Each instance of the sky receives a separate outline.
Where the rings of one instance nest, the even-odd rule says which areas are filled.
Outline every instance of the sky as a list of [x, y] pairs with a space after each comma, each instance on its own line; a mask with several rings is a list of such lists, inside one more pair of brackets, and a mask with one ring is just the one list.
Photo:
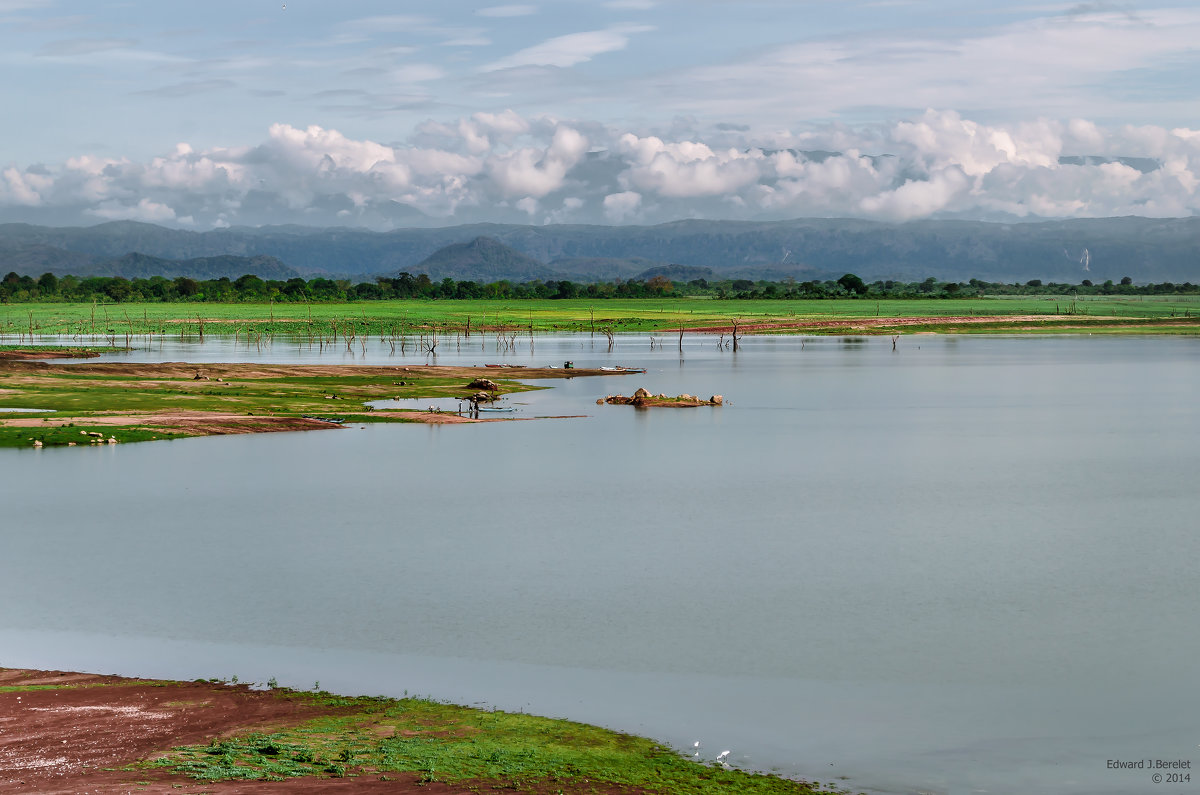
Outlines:
[[197, 2], [0, 0], [0, 102], [6, 110], [0, 148], [0, 220], [66, 225], [135, 220], [193, 229], [262, 224], [345, 225], [380, 229], [473, 222], [651, 224], [686, 218], [770, 220], [804, 217], [850, 217], [895, 222], [939, 217], [1007, 221], [1131, 215], [1166, 217], [1194, 216], [1200, 206], [1200, 9], [1194, 2], [1113, 4], [924, 0], [563, 0], [518, 3], [216, 0]]

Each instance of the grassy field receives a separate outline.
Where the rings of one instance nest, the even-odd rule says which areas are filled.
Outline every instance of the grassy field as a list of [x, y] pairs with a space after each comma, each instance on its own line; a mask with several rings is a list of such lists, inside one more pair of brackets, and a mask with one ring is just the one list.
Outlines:
[[[368, 786], [383, 779], [397, 782], [395, 792], [412, 792], [437, 781], [458, 791], [591, 794], [658, 793], [665, 795], [712, 795], [735, 792], [756, 795], [809, 795], [847, 792], [833, 783], [805, 782], [740, 770], [719, 760], [715, 747], [687, 757], [655, 741], [577, 722], [502, 711], [470, 708], [422, 698], [346, 697], [318, 690], [300, 691], [277, 687], [272, 680], [264, 689], [220, 680], [177, 682], [57, 673], [70, 679], [62, 684], [44, 684], [56, 673], [7, 670], [10, 682], [31, 675], [36, 683], [0, 687], [0, 710], [10, 717], [24, 710], [20, 697], [41, 704], [68, 704], [93, 716], [80, 731], [49, 714], [60, 710], [39, 710], [32, 732], [44, 742], [34, 757], [55, 762], [85, 736], [84, 744], [114, 749], [118, 767], [73, 764], [58, 784], [73, 780], [79, 791], [91, 791], [90, 783], [142, 778], [135, 783], [145, 786], [151, 777], [163, 787], [184, 788], [188, 778], [210, 785], [221, 782], [351, 779]], [[162, 737], [131, 752], [119, 712], [151, 710], [166, 728], [154, 732]], [[204, 726], [199, 744], [169, 746], [182, 728], [196, 741], [196, 725]]]
[[[682, 326], [694, 329], [741, 324], [786, 324], [788, 328], [772, 330], [777, 333], [845, 333], [821, 329], [820, 322], [920, 318], [929, 326], [946, 325], [939, 319], [964, 317], [992, 321], [1003, 329], [1005, 318], [1039, 316], [1048, 324], [1101, 326], [1125, 323], [1189, 327], [1200, 317], [1200, 296], [1167, 296], [1159, 297], [1065, 299], [1061, 297], [924, 300], [798, 300], [794, 301], [677, 299], [487, 301], [483, 300], [381, 301], [334, 304], [21, 304], [0, 306], [0, 342], [17, 341], [33, 336], [62, 335], [122, 344], [125, 339], [148, 334], [174, 336], [217, 335], [247, 337], [258, 335], [334, 338], [450, 333], [468, 329], [550, 332], [670, 332]], [[884, 327], [859, 333], [891, 333]]]
[[420, 699], [348, 698], [319, 694], [307, 697], [345, 712], [314, 719], [295, 728], [271, 734], [251, 734], [178, 749], [149, 763], [203, 781], [283, 779], [293, 777], [336, 777], [416, 772], [424, 783], [498, 782], [504, 789], [529, 792], [579, 791], [580, 784], [594, 783], [605, 792], [614, 787], [680, 795], [703, 795], [727, 792], [801, 795], [818, 791], [817, 786], [690, 760], [653, 741], [578, 723], [499, 711], [484, 711]]

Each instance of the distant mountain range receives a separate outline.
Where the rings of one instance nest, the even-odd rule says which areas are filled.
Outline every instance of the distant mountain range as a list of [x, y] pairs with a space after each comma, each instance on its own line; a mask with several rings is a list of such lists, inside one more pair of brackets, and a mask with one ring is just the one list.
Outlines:
[[694, 278], [713, 276], [712, 269], [662, 264], [638, 258], [564, 257], [545, 263], [524, 254], [492, 237], [480, 236], [467, 243], [456, 243], [439, 249], [412, 268], [413, 274], [424, 273], [442, 278], [448, 275], [457, 281], [466, 280], [489, 282], [505, 279], [514, 282], [568, 279], [574, 281], [590, 281], [634, 278], [642, 280], [658, 275]]
[[250, 257], [225, 255], [176, 260], [136, 253], [130, 253], [121, 257], [92, 264], [86, 271], [76, 271], [75, 275], [95, 275], [118, 276], [129, 278], [149, 278], [156, 275], [171, 279], [183, 276], [196, 279], [218, 279], [224, 277], [235, 279], [250, 272], [264, 279], [286, 280], [300, 276], [298, 272], [288, 267], [275, 257], [263, 255]]
[[300, 275], [297, 271], [287, 266], [275, 257], [265, 255], [247, 256], [221, 255], [179, 260], [133, 252], [118, 257], [108, 258], [39, 244], [9, 246], [0, 238], [0, 269], [5, 273], [12, 271], [33, 276], [48, 272], [61, 276], [70, 274], [83, 278], [98, 276], [117, 276], [131, 279], [157, 276], [172, 279], [182, 276], [197, 279], [237, 278], [248, 273], [254, 273], [264, 279], [286, 280]]
[[353, 228], [237, 227], [195, 232], [133, 222], [112, 222], [90, 227], [57, 228], [17, 224], [0, 224], [0, 272], [146, 276], [235, 277], [247, 272], [275, 279], [321, 276], [359, 281], [400, 272], [481, 281], [565, 278], [580, 281], [644, 278], [657, 274], [711, 274], [704, 278], [826, 279], [852, 272], [866, 279], [1015, 281], [1101, 281], [1129, 276], [1136, 282], [1200, 282], [1200, 218], [1158, 219], [1129, 217], [1016, 223], [940, 220], [896, 224], [846, 219], [807, 219], [771, 222], [688, 220], [654, 226], [520, 225], [479, 224], [376, 232]]

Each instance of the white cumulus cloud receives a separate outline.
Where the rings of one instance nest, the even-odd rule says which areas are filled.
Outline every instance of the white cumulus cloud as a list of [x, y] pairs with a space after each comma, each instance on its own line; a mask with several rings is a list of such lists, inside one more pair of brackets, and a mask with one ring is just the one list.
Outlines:
[[886, 125], [808, 127], [799, 131], [776, 128], [761, 136], [749, 130], [704, 130], [686, 123], [669, 132], [630, 131], [591, 121], [528, 117], [509, 111], [422, 123], [403, 140], [386, 144], [318, 126], [271, 125], [260, 142], [203, 149], [184, 143], [145, 161], [81, 154], [58, 164], [0, 164], [0, 202], [9, 217], [62, 223], [121, 218], [209, 227], [227, 224], [298, 223], [368, 225], [383, 229], [410, 222], [654, 223], [689, 217], [758, 219], [815, 216], [861, 217], [899, 222], [941, 216], [989, 219], [1131, 216], [1159, 217], [1200, 215], [1200, 131], [1181, 127], [1108, 126], [1084, 119], [1036, 119], [1014, 124], [989, 124], [955, 112], [930, 110]]
[[568, 171], [577, 164], [587, 151], [588, 141], [581, 133], [567, 126], [558, 126], [549, 145], [544, 149], [525, 147], [510, 153], [492, 158], [488, 164], [488, 172], [502, 194], [508, 196], [542, 197], [561, 187]]
[[703, 143], [690, 141], [667, 143], [656, 137], [641, 138], [627, 133], [619, 140], [619, 151], [630, 156], [633, 161], [627, 173], [628, 182], [642, 190], [655, 192], [666, 197], [698, 197], [731, 194], [757, 180], [761, 176], [762, 153], [756, 150], [744, 153], [731, 149], [715, 152]]
[[43, 199], [42, 193], [53, 186], [53, 177], [28, 171], [23, 172], [14, 167], [9, 167], [2, 172], [3, 180], [0, 184], [0, 203], [33, 206], [41, 205]]

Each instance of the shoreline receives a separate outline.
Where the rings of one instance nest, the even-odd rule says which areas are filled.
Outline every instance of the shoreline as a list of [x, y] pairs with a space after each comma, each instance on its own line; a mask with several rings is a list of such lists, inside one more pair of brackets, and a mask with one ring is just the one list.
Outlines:
[[417, 698], [347, 697], [321, 691], [305, 691], [216, 680], [170, 681], [71, 672], [0, 668], [0, 724], [5, 726], [0, 747], [0, 789], [19, 795], [66, 795], [83, 791], [104, 795], [135, 791], [149, 793], [315, 793], [319, 792], [476, 793], [500, 789], [518, 792], [611, 795], [658, 792], [720, 793], [729, 791], [782, 795], [842, 792], [774, 776], [738, 770], [716, 761], [695, 761], [654, 741], [570, 721], [458, 706]]
[[91, 362], [73, 364], [0, 358], [0, 407], [25, 410], [19, 415], [0, 414], [0, 447], [87, 446], [103, 443], [151, 441], [198, 436], [334, 429], [350, 423], [411, 422], [434, 424], [463, 424], [531, 419], [524, 417], [483, 417], [418, 409], [376, 409], [368, 404], [377, 400], [454, 398], [467, 402], [489, 402], [503, 396], [541, 388], [516, 381], [623, 375], [632, 371], [549, 367], [425, 365], [343, 365], [167, 362], [157, 363]]
[[98, 358], [101, 354], [92, 350], [63, 348], [63, 350], [55, 350], [39, 349], [35, 346], [28, 350], [21, 350], [18, 345], [16, 348], [10, 348], [0, 349], [0, 361], [46, 360], [51, 359], [65, 359]]

